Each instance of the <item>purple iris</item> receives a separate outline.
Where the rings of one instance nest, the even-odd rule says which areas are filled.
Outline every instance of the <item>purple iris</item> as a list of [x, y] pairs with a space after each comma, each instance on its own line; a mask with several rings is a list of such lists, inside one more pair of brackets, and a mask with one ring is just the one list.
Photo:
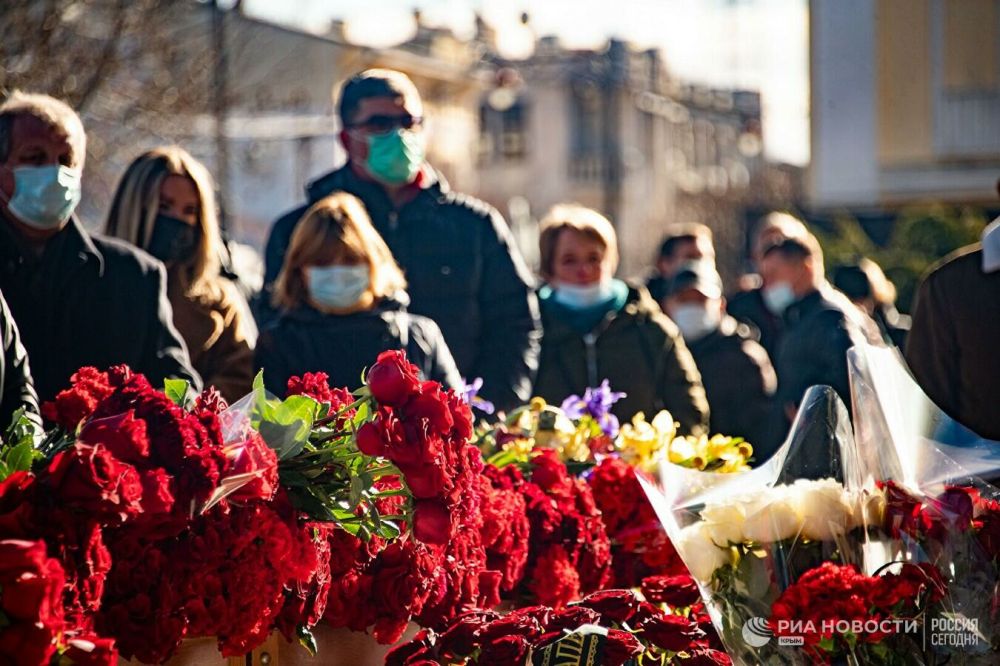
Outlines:
[[600, 386], [587, 388], [582, 398], [578, 395], [571, 395], [563, 401], [561, 408], [571, 420], [577, 420], [585, 416], [590, 416], [607, 436], [613, 438], [617, 436], [619, 428], [619, 422], [616, 416], [610, 412], [611, 408], [617, 401], [626, 396], [625, 392], [613, 392], [610, 387], [609, 382], [606, 378]]
[[496, 411], [493, 403], [479, 397], [478, 394], [484, 384], [482, 378], [477, 378], [470, 384], [466, 382], [465, 378], [462, 378], [462, 385], [458, 391], [459, 394], [468, 405], [488, 414], [492, 414]]

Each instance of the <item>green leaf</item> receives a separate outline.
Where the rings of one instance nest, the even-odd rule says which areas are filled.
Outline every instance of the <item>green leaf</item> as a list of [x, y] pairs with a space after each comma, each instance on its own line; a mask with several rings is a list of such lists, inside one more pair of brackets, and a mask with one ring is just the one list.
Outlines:
[[170, 400], [180, 407], [184, 407], [187, 401], [187, 396], [190, 385], [187, 380], [170, 378], [164, 381], [164, 393]]
[[259, 404], [260, 422], [257, 428], [267, 444], [276, 451], [280, 460], [285, 460], [299, 454], [308, 442], [312, 427], [322, 406], [311, 397], [303, 395], [295, 395], [282, 402], [263, 399]]
[[264, 386], [263, 373], [263, 369], [260, 369], [256, 375], [252, 383], [252, 389], [254, 393], [260, 391], [262, 394], [265, 389]]
[[22, 442], [5, 453], [4, 458], [9, 474], [18, 471], [30, 471], [32, 465], [38, 453], [31, 442]]
[[299, 643], [309, 652], [310, 656], [315, 657], [318, 651], [318, 646], [315, 637], [308, 627], [300, 626], [297, 629], [297, 635]]

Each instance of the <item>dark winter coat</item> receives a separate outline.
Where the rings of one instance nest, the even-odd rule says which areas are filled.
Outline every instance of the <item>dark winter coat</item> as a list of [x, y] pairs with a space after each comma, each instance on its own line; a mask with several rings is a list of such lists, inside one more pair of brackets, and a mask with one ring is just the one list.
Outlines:
[[917, 381], [931, 400], [952, 418], [987, 439], [1000, 440], [1000, 272], [983, 273], [981, 245], [977, 244], [960, 250], [933, 267], [919, 288], [911, 328], [906, 345], [906, 359]]
[[172, 313], [166, 292], [165, 268], [159, 261], [123, 241], [90, 234], [74, 218], [46, 244], [41, 257], [36, 257], [4, 219], [0, 219], [0, 288], [6, 297], [31, 361], [31, 370], [40, 401], [52, 400], [58, 391], [68, 387], [71, 375], [84, 365], [105, 369], [116, 364], [127, 364], [131, 369], [146, 376], [154, 387], [160, 387], [165, 377], [188, 379], [198, 391], [202, 380], [192, 368], [186, 348], [172, 322]]
[[0, 292], [0, 339], [4, 351], [0, 357], [0, 433], [4, 432], [11, 423], [12, 416], [17, 409], [24, 407], [27, 415], [40, 424], [39, 409], [30, 371], [27, 353], [21, 342], [18, 330], [3, 294]]
[[627, 396], [614, 405], [613, 412], [621, 419], [629, 419], [640, 410], [650, 418], [663, 409], [669, 410], [683, 433], [704, 432], [708, 424], [708, 405], [698, 370], [676, 326], [663, 312], [644, 287], [630, 287], [626, 303], [621, 310], [609, 312], [591, 333], [582, 335], [559, 316], [563, 307], [551, 299], [542, 300], [543, 336], [538, 375], [534, 393], [557, 406], [571, 394], [582, 395], [587, 387], [597, 387], [606, 378], [613, 390], [625, 392]]
[[419, 367], [424, 378], [440, 382], [447, 388], [459, 388], [461, 378], [439, 328], [434, 322], [424, 317], [408, 314], [400, 300], [384, 299], [372, 310], [345, 315], [325, 314], [305, 305], [279, 317], [261, 331], [255, 352], [256, 366], [264, 370], [265, 387], [277, 395], [284, 396], [288, 378], [308, 372], [326, 372], [331, 386], [355, 388], [360, 385], [363, 371], [372, 365], [381, 352], [394, 349], [404, 349], [410, 361]]
[[688, 347], [698, 367], [710, 407], [710, 432], [742, 437], [753, 444], [766, 441], [768, 420], [777, 383], [775, 372], [770, 359], [762, 346], [752, 339], [750, 330], [730, 317], [725, 317], [717, 330], [699, 339], [688, 343]]
[[[265, 295], [279, 273], [294, 228], [309, 205], [337, 191], [345, 191], [362, 199], [374, 225], [405, 272], [412, 312], [432, 319], [440, 328], [462, 374], [470, 381], [477, 376], [484, 380], [482, 395], [502, 410], [527, 401], [537, 361], [539, 331], [537, 303], [531, 287], [532, 279], [499, 212], [485, 203], [450, 191], [446, 182], [425, 169], [429, 181], [414, 199], [397, 211], [381, 185], [359, 178], [348, 165], [315, 181], [307, 189], [309, 203], [276, 220], [266, 246]], [[265, 320], [268, 316], [265, 308], [259, 308]]]

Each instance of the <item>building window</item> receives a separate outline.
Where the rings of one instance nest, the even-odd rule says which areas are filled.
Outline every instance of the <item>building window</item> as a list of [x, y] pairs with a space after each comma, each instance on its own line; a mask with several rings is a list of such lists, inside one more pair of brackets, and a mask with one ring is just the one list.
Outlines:
[[524, 99], [518, 99], [504, 108], [496, 108], [489, 100], [480, 105], [480, 139], [479, 150], [480, 160], [484, 162], [503, 160], [515, 161], [523, 159], [527, 152], [528, 109]]
[[949, 91], [996, 91], [1000, 86], [1000, 26], [1000, 0], [944, 0], [944, 88]]

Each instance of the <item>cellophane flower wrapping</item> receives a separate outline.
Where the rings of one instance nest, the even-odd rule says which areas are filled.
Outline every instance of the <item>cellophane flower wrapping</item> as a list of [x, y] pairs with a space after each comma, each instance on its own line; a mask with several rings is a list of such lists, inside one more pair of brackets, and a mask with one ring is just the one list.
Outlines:
[[829, 387], [814, 387], [806, 394], [790, 434], [781, 448], [765, 463], [749, 471], [726, 474], [701, 471], [674, 465], [665, 457], [660, 460], [657, 484], [641, 479], [655, 509], [678, 553], [699, 585], [707, 609], [726, 648], [735, 663], [808, 663], [811, 657], [799, 647], [779, 645], [770, 626], [773, 605], [789, 587], [826, 562], [862, 568], [866, 502], [856, 491], [860, 470], [846, 408]]
[[866, 570], [896, 569], [903, 563], [934, 567], [944, 578], [948, 593], [928, 610], [921, 623], [922, 663], [993, 664], [1000, 662], [1000, 489], [990, 482], [1000, 477], [1000, 443], [985, 441], [952, 420], [930, 401], [911, 376], [897, 350], [864, 345], [855, 347], [849, 354], [855, 429], [864, 475], [860, 485], [867, 492], [884, 496], [882, 511], [870, 513], [865, 537]]

